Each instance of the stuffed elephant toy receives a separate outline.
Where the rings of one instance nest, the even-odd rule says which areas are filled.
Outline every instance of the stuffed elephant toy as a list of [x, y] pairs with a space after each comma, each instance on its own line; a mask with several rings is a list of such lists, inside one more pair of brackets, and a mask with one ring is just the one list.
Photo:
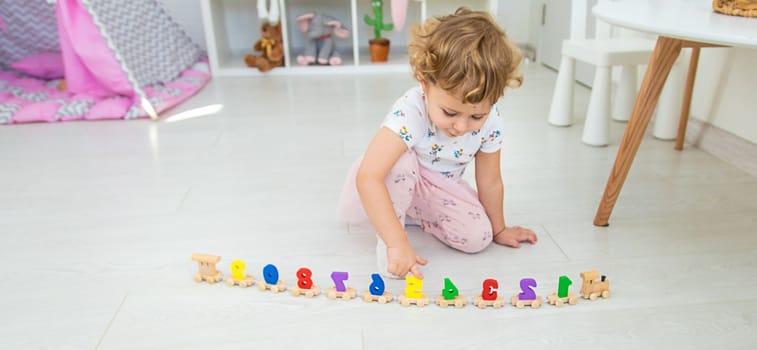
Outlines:
[[347, 29], [343, 28], [341, 23], [336, 19], [326, 15], [311, 13], [307, 13], [297, 17], [297, 22], [299, 30], [305, 35], [305, 48], [302, 55], [297, 56], [297, 63], [304, 65], [312, 64], [333, 65], [340, 65], [342, 60], [336, 49], [334, 36], [341, 38], [347, 38], [350, 33]]

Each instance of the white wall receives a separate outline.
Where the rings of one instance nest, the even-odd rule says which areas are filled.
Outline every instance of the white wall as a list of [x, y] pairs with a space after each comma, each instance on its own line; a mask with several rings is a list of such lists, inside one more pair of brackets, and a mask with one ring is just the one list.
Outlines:
[[715, 126], [757, 144], [757, 90], [754, 86], [757, 81], [757, 72], [754, 68], [754, 62], [757, 62], [757, 50], [733, 48], [702, 48], [700, 57], [692, 100], [691, 113], [692, 117]]
[[[538, 1], [531, 0], [529, 1], [500, 1], [497, 5], [497, 12], [496, 17], [501, 25], [504, 27], [510, 40], [516, 43], [523, 44], [531, 44], [530, 37], [530, 27], [532, 17], [540, 18], [540, 12], [537, 17], [532, 12], [532, 3]], [[534, 44], [532, 47], [536, 47]]]
[[542, 18], [543, 4], [542, 0], [530, 0], [530, 8], [528, 25], [527, 30], [527, 40], [526, 42], [534, 48], [539, 48], [541, 43], [541, 36]]

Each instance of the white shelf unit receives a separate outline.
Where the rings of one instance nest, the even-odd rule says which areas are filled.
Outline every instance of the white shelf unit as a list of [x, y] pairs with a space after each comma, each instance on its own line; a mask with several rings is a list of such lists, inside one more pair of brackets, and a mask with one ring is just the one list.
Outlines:
[[[247, 67], [243, 60], [245, 54], [259, 55], [259, 52], [253, 52], [252, 46], [260, 37], [260, 23], [257, 13], [257, 0], [201, 0], [202, 16], [207, 48], [213, 76], [242, 76], [358, 73], [409, 72], [407, 49], [407, 29], [411, 23], [425, 20], [428, 16], [449, 13], [461, 5], [497, 13], [497, 1], [487, 0], [469, 1], [462, 5], [455, 1], [423, 0], [409, 0], [406, 23], [402, 31], [382, 32], [391, 42], [391, 50], [388, 63], [371, 63], [368, 51], [368, 40], [373, 37], [372, 28], [364, 23], [363, 17], [366, 13], [373, 18], [370, 1], [364, 0], [278, 0], [280, 9], [285, 57], [285, 66], [276, 68], [266, 73], [260, 73], [257, 69]], [[296, 56], [304, 50], [304, 35], [298, 31], [295, 18], [300, 15], [311, 11], [328, 15], [336, 18], [351, 32], [350, 37], [344, 39], [336, 38], [336, 48], [344, 62], [337, 66], [301, 66], [296, 61]], [[384, 0], [384, 22], [391, 22], [390, 1]], [[432, 6], [427, 10], [427, 4]]]

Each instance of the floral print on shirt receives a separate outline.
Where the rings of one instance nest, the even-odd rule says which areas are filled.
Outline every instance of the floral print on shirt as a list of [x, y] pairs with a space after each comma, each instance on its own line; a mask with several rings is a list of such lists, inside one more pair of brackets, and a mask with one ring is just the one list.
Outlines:
[[435, 158], [431, 161], [432, 165], [440, 160], [439, 154], [443, 151], [443, 146], [438, 144], [434, 144], [429, 154]]
[[387, 112], [382, 125], [397, 134], [406, 144], [409, 150], [415, 152], [421, 165], [438, 173], [454, 181], [460, 180], [468, 164], [474, 160], [477, 153], [482, 152], [490, 153], [499, 150], [502, 146], [503, 125], [495, 106], [483, 126], [460, 137], [452, 138], [438, 132], [429, 119], [427, 108], [426, 98], [420, 86], [415, 86], [402, 95]]
[[399, 131], [400, 137], [402, 137], [405, 141], [409, 141], [412, 139], [412, 135], [408, 132], [408, 130], [406, 126], [402, 126]]

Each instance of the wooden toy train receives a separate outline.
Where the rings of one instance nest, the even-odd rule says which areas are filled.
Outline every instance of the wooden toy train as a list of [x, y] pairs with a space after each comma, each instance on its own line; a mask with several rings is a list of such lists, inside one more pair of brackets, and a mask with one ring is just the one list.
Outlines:
[[[225, 282], [230, 286], [238, 286], [245, 288], [257, 283], [259, 291], [269, 290], [276, 293], [286, 290], [286, 283], [279, 279], [279, 272], [275, 265], [269, 264], [263, 268], [263, 279], [256, 282], [253, 276], [244, 273], [246, 266], [243, 260], [235, 260], [231, 262], [231, 276]], [[580, 291], [580, 297], [593, 301], [601, 297], [606, 299], [610, 296], [609, 279], [595, 271], [581, 272], [582, 285]], [[210, 284], [220, 282], [223, 278], [222, 273], [216, 269], [216, 264], [221, 260], [220, 256], [196, 253], [192, 255], [192, 260], [198, 262], [199, 268], [193, 279], [199, 283], [204, 281]], [[520, 281], [521, 292], [510, 297], [510, 304], [518, 308], [526, 307], [539, 308], [542, 304], [542, 298], [533, 291], [538, 286], [534, 278], [525, 278]], [[505, 305], [505, 299], [498, 295], [498, 280], [489, 278], [483, 281], [481, 293], [473, 297], [472, 304], [482, 309], [487, 307], [500, 308]], [[407, 275], [405, 293], [398, 296], [397, 301], [404, 306], [415, 305], [420, 307], [428, 305], [430, 300], [423, 292], [423, 280]], [[322, 291], [312, 280], [312, 271], [305, 266], [296, 271], [297, 283], [290, 290], [293, 296], [317, 297]], [[357, 292], [354, 288], [346, 286], [345, 282], [349, 277], [348, 272], [336, 271], [330, 274], [335, 286], [326, 290], [325, 294], [330, 299], [350, 300], [357, 297]], [[447, 307], [453, 305], [457, 308], [462, 308], [469, 302], [465, 296], [459, 294], [459, 290], [449, 278], [444, 278], [444, 288], [434, 301], [440, 307]], [[370, 287], [360, 295], [365, 302], [391, 303], [394, 299], [393, 295], [385, 289], [385, 283], [379, 274], [372, 274]], [[549, 304], [559, 307], [565, 304], [576, 305], [579, 296], [568, 290], [572, 282], [567, 276], [560, 276], [557, 292], [551, 293], [545, 297]]]

